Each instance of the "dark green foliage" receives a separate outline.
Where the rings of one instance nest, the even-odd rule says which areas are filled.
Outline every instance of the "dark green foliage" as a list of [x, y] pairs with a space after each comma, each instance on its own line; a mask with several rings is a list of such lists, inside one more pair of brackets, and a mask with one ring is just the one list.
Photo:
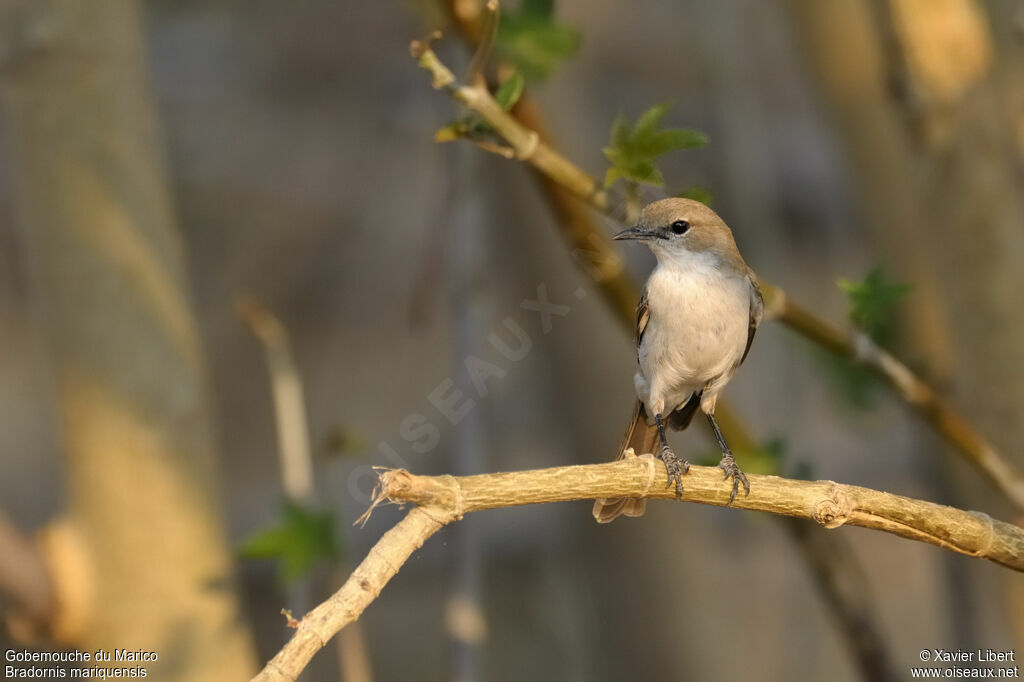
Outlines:
[[610, 145], [603, 150], [605, 155], [613, 166], [606, 171], [605, 186], [609, 186], [621, 178], [628, 182], [645, 184], [662, 187], [664, 183], [663, 177], [656, 164], [656, 159], [671, 151], [701, 147], [708, 143], [708, 137], [700, 131], [674, 128], [660, 129], [661, 120], [671, 105], [666, 102], [649, 109], [641, 115], [632, 127], [622, 114], [614, 121], [611, 132]]
[[299, 505], [286, 501], [282, 506], [282, 519], [280, 525], [254, 534], [244, 541], [240, 548], [240, 556], [250, 559], [278, 559], [281, 581], [286, 584], [301, 578], [321, 559], [334, 559], [340, 554], [335, 538], [333, 523], [330, 514], [306, 509]]
[[547, 78], [562, 62], [575, 56], [578, 52], [582, 40], [577, 29], [559, 23], [554, 20], [554, 0], [522, 0], [518, 13], [502, 9], [496, 45], [503, 57], [513, 64], [530, 80], [541, 80]]
[[699, 186], [692, 186], [686, 188], [676, 195], [678, 197], [690, 199], [697, 201], [709, 206], [712, 206], [713, 197], [712, 193], [706, 188]]
[[780, 475], [782, 471], [783, 460], [786, 454], [786, 441], [779, 436], [768, 440], [754, 449], [741, 451], [738, 456], [742, 458], [742, 468], [746, 473], [769, 475]]
[[913, 288], [909, 284], [886, 281], [881, 266], [875, 266], [862, 281], [858, 282], [844, 278], [839, 278], [836, 285], [847, 294], [850, 301], [849, 317], [854, 323], [877, 343], [886, 345], [891, 339], [893, 330], [892, 317], [892, 310], [895, 304]]
[[[886, 345], [892, 342], [895, 331], [893, 312], [895, 306], [912, 288], [909, 284], [887, 281], [880, 266], [874, 266], [861, 282], [839, 277], [837, 284], [847, 295], [850, 303], [849, 318], [860, 329], [879, 345]], [[881, 383], [877, 377], [866, 369], [847, 358], [828, 355], [825, 359], [827, 369], [849, 404], [858, 408], [867, 408], [873, 405]]]
[[[744, 473], [768, 475], [781, 475], [786, 454], [786, 441], [780, 437], [775, 437], [752, 449], [735, 449], [734, 456]], [[696, 463], [705, 466], [716, 466], [721, 458], [721, 452], [716, 448], [698, 457]]]
[[819, 356], [827, 374], [848, 405], [858, 409], [866, 409], [873, 406], [882, 386], [881, 381], [867, 369], [846, 357], [840, 356], [818, 349], [811, 349]]

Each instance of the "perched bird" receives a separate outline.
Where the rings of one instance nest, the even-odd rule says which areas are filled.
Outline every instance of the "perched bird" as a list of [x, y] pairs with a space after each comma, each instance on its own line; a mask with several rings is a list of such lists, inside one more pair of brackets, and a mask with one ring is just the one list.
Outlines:
[[[676, 430], [686, 429], [698, 407], [706, 415], [723, 453], [719, 466], [733, 481], [730, 503], [734, 500], [741, 482], [749, 495], [749, 484], [722, 436], [714, 416], [718, 395], [746, 358], [762, 315], [763, 301], [756, 277], [741, 257], [729, 228], [713, 210], [698, 201], [671, 197], [648, 205], [640, 213], [638, 224], [615, 235], [614, 239], [643, 241], [657, 257], [657, 265], [648, 280], [636, 313], [636, 340], [639, 369], [634, 380], [638, 400], [632, 421], [620, 447], [620, 460], [631, 447], [636, 455], [651, 453], [656, 442], [660, 442], [659, 454], [668, 472], [668, 486], [675, 485], [677, 497], [682, 493], [682, 477], [690, 467], [671, 450], [665, 435], [666, 424]], [[599, 523], [607, 523], [620, 515], [639, 516], [644, 513], [646, 500], [639, 498], [596, 499], [592, 513]]]

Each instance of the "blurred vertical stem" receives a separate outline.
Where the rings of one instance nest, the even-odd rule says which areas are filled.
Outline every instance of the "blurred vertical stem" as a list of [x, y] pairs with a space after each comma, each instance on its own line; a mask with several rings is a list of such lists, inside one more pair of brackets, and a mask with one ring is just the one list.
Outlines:
[[19, 225], [31, 271], [55, 389], [57, 416], [66, 462], [67, 515], [48, 529], [44, 546], [59, 608], [53, 627], [57, 640], [84, 650], [123, 648], [156, 651], [160, 660], [145, 667], [154, 679], [186, 682], [243, 679], [253, 671], [254, 651], [233, 591], [232, 564], [221, 512], [217, 452], [211, 432], [206, 373], [195, 319], [187, 295], [186, 269], [163, 170], [157, 122], [149, 87], [139, 8], [133, 0], [86, 3], [27, 0], [2, 7], [5, 51], [2, 73]]
[[[448, 210], [453, 226], [448, 235], [452, 266], [449, 284], [453, 301], [454, 367], [461, 368], [463, 359], [479, 351], [483, 345], [490, 309], [487, 279], [488, 225], [488, 199], [479, 178], [481, 162], [479, 155], [463, 147], [446, 149], [447, 154], [455, 154], [455, 171], [449, 182], [457, 183], [453, 191], [445, 194], [453, 200]], [[480, 678], [480, 648], [486, 637], [486, 621], [481, 604], [481, 527], [478, 519], [469, 517], [452, 529], [454, 549], [453, 583], [446, 607], [446, 632], [451, 641], [453, 670], [452, 679], [456, 682], [471, 682]], [[472, 475], [484, 471], [479, 458], [491, 450], [484, 403], [480, 402], [459, 422], [452, 455], [452, 471], [454, 475]]]
[[[287, 330], [281, 321], [253, 297], [244, 297], [236, 303], [236, 312], [263, 346], [275, 409], [275, 421], [279, 445], [279, 453], [285, 497], [290, 502], [305, 509], [311, 509], [315, 502], [315, 487], [313, 477], [313, 459], [309, 444], [308, 422], [301, 377], [291, 347]], [[345, 682], [372, 682], [372, 674], [363, 629], [357, 621], [339, 634], [336, 643], [341, 679]], [[303, 613], [309, 609], [313, 587], [311, 578], [307, 576], [289, 588], [287, 596], [289, 606]], [[345, 578], [343, 567], [335, 565], [331, 578], [339, 583]]]
[[271, 392], [275, 409], [275, 422], [278, 439], [282, 478], [285, 494], [288, 500], [300, 506], [309, 506], [315, 497], [305, 404], [300, 376], [291, 349], [287, 331], [281, 321], [254, 298], [244, 297], [236, 303], [236, 311], [263, 347], [271, 385]]
[[[997, 441], [1013, 448], [1024, 439], [1024, 319], [1021, 315], [1020, 292], [1024, 287], [1024, 196], [1021, 191], [1019, 104], [1024, 98], [1024, 70], [1015, 45], [999, 51], [994, 39], [999, 33], [1009, 39], [1016, 5], [962, 0], [939, 2], [880, 0], [866, 4], [844, 0], [828, 3], [790, 0], [789, 7], [823, 94], [837, 120], [864, 196], [870, 198], [870, 220], [892, 263], [914, 278], [916, 305], [910, 310], [914, 347], [923, 350], [932, 375], [958, 389], [966, 414]], [[947, 580], [956, 603], [952, 622], [965, 638], [981, 601], [969, 592], [988, 588], [964, 576], [961, 563], [947, 563]], [[991, 454], [996, 449], [980, 438], [960, 415], [947, 410], [935, 413], [941, 432], [959, 449]], [[945, 472], [946, 487], [977, 500], [983, 495], [951, 462]], [[1024, 632], [1024, 611], [1009, 609], [1020, 632]], [[834, 49], [839, 37], [846, 48]], [[1008, 589], [1020, 589], [1017, 580]]]

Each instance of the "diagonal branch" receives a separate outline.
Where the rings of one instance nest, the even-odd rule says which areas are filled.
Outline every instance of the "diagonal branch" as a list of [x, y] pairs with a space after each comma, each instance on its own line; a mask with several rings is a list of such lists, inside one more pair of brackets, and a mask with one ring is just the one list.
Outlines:
[[[1011, 461], [936, 394], [934, 390], [895, 357], [873, 344], [862, 334], [840, 330], [791, 300], [781, 288], [761, 279], [760, 284], [766, 300], [766, 313], [812, 341], [867, 368], [887, 383], [970, 462], [975, 465], [1018, 510], [1024, 511], [1024, 475]], [[485, 87], [461, 84], [427, 44], [414, 40], [410, 52], [421, 66], [432, 74], [434, 87], [444, 91], [488, 122], [513, 151], [515, 158], [526, 162], [550, 181], [604, 214], [614, 214], [607, 194], [596, 180], [544, 142], [537, 131], [527, 127], [499, 106]], [[623, 262], [604, 233], [577, 220], [569, 225], [567, 233], [576, 248], [574, 253], [583, 256], [602, 292], [622, 319], [631, 320], [635, 289], [626, 274]], [[559, 190], [546, 186], [545, 190], [551, 193]]]
[[404, 563], [427, 539], [445, 525], [457, 518], [454, 514], [441, 512], [436, 509], [416, 507], [401, 521], [387, 532], [371, 549], [367, 556], [337, 592], [306, 615], [298, 624], [296, 633], [274, 658], [270, 660], [252, 682], [273, 682], [294, 681], [313, 657], [339, 630], [357, 619]]
[[[381, 475], [376, 501], [417, 504], [402, 521], [385, 534], [338, 592], [303, 618], [295, 635], [252, 682], [289, 682], [295, 680], [315, 653], [341, 629], [358, 618], [416, 549], [443, 526], [473, 511], [531, 504], [614, 497], [674, 498], [674, 489], [664, 487], [667, 473], [661, 461], [647, 455], [601, 464], [468, 476], [415, 476], [404, 470], [387, 470]], [[869, 489], [826, 481], [803, 481], [751, 474], [751, 494], [737, 498], [731, 506], [812, 520], [829, 529], [846, 524], [876, 529], [1024, 571], [1024, 529], [977, 512], [967, 511]], [[723, 483], [720, 470], [714, 467], [691, 466], [681, 501], [729, 507], [730, 485]]]

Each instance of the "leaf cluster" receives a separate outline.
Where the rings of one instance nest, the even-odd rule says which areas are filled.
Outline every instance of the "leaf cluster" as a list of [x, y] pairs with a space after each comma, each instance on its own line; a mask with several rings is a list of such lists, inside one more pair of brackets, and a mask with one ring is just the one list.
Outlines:
[[240, 548], [240, 556], [249, 559], [275, 559], [279, 561], [281, 581], [286, 584], [292, 583], [307, 574], [319, 560], [337, 558], [340, 552], [335, 536], [333, 521], [329, 513], [312, 510], [286, 500], [282, 506], [281, 520], [279, 525], [256, 533], [244, 541]]
[[663, 187], [665, 181], [656, 163], [658, 158], [672, 151], [702, 147], [709, 142], [707, 135], [697, 130], [673, 128], [664, 129], [659, 126], [671, 103], [665, 102], [646, 110], [632, 126], [623, 115], [618, 116], [613, 124], [609, 146], [604, 148], [603, 152], [612, 165], [606, 172], [605, 187], [610, 186], [620, 178], [629, 182]]
[[887, 281], [880, 266], [876, 266], [859, 282], [844, 278], [839, 278], [836, 285], [847, 294], [850, 303], [849, 316], [852, 322], [879, 344], [889, 343], [894, 329], [892, 312], [895, 305], [912, 289], [911, 285], [904, 283]]
[[581, 42], [580, 32], [574, 28], [557, 22], [554, 17], [554, 0], [523, 0], [517, 12], [502, 11], [498, 30], [497, 47], [504, 58], [531, 80], [542, 80], [550, 76], [560, 63], [573, 57], [578, 53]]

